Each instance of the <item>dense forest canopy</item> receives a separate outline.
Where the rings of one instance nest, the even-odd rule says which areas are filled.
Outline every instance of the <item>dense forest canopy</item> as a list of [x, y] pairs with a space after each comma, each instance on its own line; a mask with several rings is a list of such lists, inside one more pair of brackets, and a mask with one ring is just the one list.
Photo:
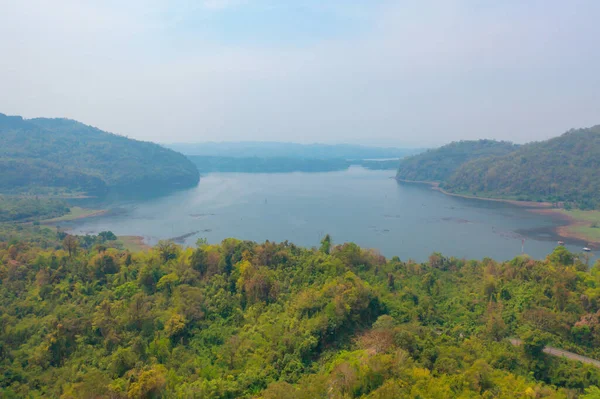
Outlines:
[[558, 137], [546, 141], [527, 144], [507, 155], [473, 160], [462, 165], [444, 186], [447, 190], [485, 196], [506, 197], [527, 200], [534, 200], [558, 202], [562, 201], [571, 202], [583, 209], [597, 209], [600, 205], [600, 125], [591, 128], [572, 130]]
[[454, 142], [437, 149], [432, 149], [420, 154], [414, 155], [401, 160], [396, 177], [401, 180], [431, 182], [442, 182], [451, 177], [460, 166], [470, 160], [492, 156], [499, 156], [507, 154], [517, 149], [517, 145], [508, 142], [491, 140], [479, 140], [475, 141], [464, 141]]
[[0, 115], [0, 192], [15, 194], [29, 193], [62, 194], [87, 193], [93, 195], [103, 195], [110, 191], [126, 191], [152, 189], [166, 190], [175, 188], [193, 186], [198, 182], [199, 174], [195, 166], [185, 156], [155, 144], [133, 140], [117, 135], [104, 132], [98, 129], [72, 120], [39, 118], [27, 120], [17, 116]]
[[[560, 246], [542, 262], [523, 256], [502, 264], [489, 259], [468, 261], [433, 254], [427, 264], [386, 258], [350, 243], [335, 246], [327, 235], [318, 249], [304, 249], [289, 243], [257, 243], [228, 239], [215, 246], [199, 240], [197, 247], [184, 249], [165, 241], [146, 252], [131, 253], [117, 246], [113, 233], [81, 237], [54, 234], [34, 226], [21, 226], [14, 230], [0, 230], [0, 396], [6, 398], [32, 397], [83, 398], [373, 398], [597, 398], [600, 369], [543, 353], [546, 343], [595, 358], [600, 358], [600, 266], [591, 267]], [[510, 338], [521, 338], [522, 346], [513, 347]]]
[[0, 195], [0, 223], [5, 222], [19, 222], [38, 221], [42, 219], [50, 219], [62, 216], [69, 212], [69, 206], [65, 201], [53, 199], [30, 197], [16, 197]]

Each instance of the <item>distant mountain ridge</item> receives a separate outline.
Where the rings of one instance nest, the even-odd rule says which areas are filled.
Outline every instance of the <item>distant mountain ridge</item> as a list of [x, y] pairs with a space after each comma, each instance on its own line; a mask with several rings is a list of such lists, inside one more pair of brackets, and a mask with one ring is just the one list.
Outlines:
[[98, 129], [73, 120], [38, 118], [26, 120], [19, 116], [8, 116], [0, 113], [0, 192], [11, 194], [28, 193], [32, 194], [85, 193], [93, 195], [103, 195], [111, 191], [158, 190], [168, 190], [194, 186], [199, 181], [199, 173], [195, 165], [183, 155], [153, 143], [134, 140]]
[[231, 157], [246, 158], [296, 158], [319, 159], [358, 159], [381, 158], [392, 158], [396, 159], [421, 152], [423, 149], [384, 147], [375, 147], [347, 144], [307, 144], [276, 142], [207, 142], [203, 143], [185, 143], [163, 144], [168, 148], [178, 151], [186, 155], [191, 156]]
[[201, 173], [213, 173], [217, 172], [234, 173], [281, 173], [304, 172], [308, 173], [315, 172], [329, 172], [346, 170], [352, 166], [361, 166], [367, 169], [376, 170], [395, 170], [399, 162], [399, 159], [389, 160], [347, 160], [343, 158], [310, 158], [288, 157], [243, 157], [199, 156], [189, 155], [188, 157], [197, 167]]

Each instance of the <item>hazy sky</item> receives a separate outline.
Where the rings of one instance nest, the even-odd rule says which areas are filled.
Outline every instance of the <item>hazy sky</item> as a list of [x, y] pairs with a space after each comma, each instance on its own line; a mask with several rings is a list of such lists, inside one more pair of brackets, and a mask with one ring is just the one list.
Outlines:
[[438, 1], [344, 0], [51, 0], [0, 0], [0, 112], [28, 117], [42, 116], [67, 117], [130, 137], [161, 142], [264, 140], [304, 142], [347, 142], [369, 144], [432, 146], [459, 139], [494, 138], [523, 142], [555, 136], [572, 127], [583, 127], [600, 124], [600, 0], [442, 0]]

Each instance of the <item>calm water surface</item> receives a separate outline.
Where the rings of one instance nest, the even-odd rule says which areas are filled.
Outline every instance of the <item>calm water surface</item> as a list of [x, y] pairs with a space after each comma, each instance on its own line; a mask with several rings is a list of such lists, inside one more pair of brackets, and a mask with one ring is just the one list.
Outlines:
[[[525, 252], [536, 258], [542, 258], [554, 249], [557, 239], [553, 231], [557, 221], [509, 204], [452, 197], [432, 190], [428, 186], [399, 184], [392, 179], [393, 171], [370, 171], [357, 166], [343, 172], [266, 174], [215, 173], [204, 176], [197, 187], [160, 198], [111, 204], [112, 212], [105, 216], [73, 222], [66, 226], [79, 234], [93, 234], [108, 229], [119, 235], [139, 235], [152, 245], [160, 239], [176, 239], [181, 243], [193, 245], [199, 237], [206, 237], [211, 244], [230, 237], [256, 241], [290, 241], [303, 246], [317, 246], [324, 233], [330, 233], [335, 243], [352, 241], [364, 247], [377, 248], [383, 255], [423, 261], [435, 250], [449, 256], [480, 259], [486, 257], [504, 261], [521, 253], [522, 239], [525, 239]], [[583, 245], [575, 241], [567, 243], [568, 248], [578, 253]]]

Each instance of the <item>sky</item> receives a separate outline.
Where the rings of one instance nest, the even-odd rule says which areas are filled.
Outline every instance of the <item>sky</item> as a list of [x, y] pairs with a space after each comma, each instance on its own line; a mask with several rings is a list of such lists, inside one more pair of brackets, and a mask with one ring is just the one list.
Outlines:
[[0, 113], [30, 117], [66, 117], [133, 138], [164, 143], [218, 141], [270, 141], [346, 143], [416, 147], [440, 145], [462, 139], [494, 138], [522, 143], [556, 136], [571, 128], [600, 125], [600, 2], [596, 0], [438, 0], [399, 1], [381, 0], [0, 0]]

